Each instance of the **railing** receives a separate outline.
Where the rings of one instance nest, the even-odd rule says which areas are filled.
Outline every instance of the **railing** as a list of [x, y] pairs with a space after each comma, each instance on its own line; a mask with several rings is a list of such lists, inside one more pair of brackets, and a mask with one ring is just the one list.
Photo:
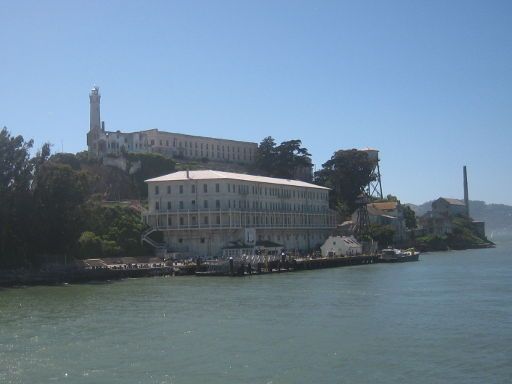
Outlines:
[[318, 213], [307, 213], [264, 211], [217, 210], [215, 211], [199, 211], [145, 212], [143, 214], [143, 221], [153, 229], [162, 230], [186, 230], [229, 229], [238, 229], [247, 227], [254, 228], [281, 229], [331, 229], [336, 227], [335, 214], [333, 211]]
[[157, 230], [156, 228], [150, 228], [144, 232], [141, 236], [141, 243], [146, 242], [156, 249], [158, 250], [162, 250], [166, 248], [166, 244], [164, 243], [159, 243], [150, 238], [149, 235]]

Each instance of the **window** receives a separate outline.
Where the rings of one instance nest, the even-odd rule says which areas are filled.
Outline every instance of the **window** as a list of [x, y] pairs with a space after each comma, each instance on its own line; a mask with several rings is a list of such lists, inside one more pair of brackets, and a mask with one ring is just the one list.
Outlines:
[[203, 184], [203, 192], [206, 193], [208, 192], [208, 188], [207, 184]]
[[216, 218], [216, 224], [219, 225], [220, 225], [221, 221], [220, 220], [220, 215], [217, 215]]
[[200, 241], [201, 243], [205, 243], [205, 238], [201, 238]]
[[203, 205], [203, 206], [206, 210], [208, 207], [208, 200], [204, 200]]
[[168, 201], [167, 204], [167, 210], [171, 210], [172, 209], [172, 205], [170, 201]]
[[160, 206], [158, 201], [156, 202], [155, 203], [155, 210], [159, 210], [159, 206]]
[[209, 224], [209, 220], [208, 216], [204, 216], [204, 221], [203, 219], [204, 223], [204, 224], [208, 225]]
[[154, 140], [151, 140], [151, 145], [154, 145], [155, 141], [154, 143]]
[[159, 186], [157, 186], [159, 185], [155, 186], [155, 195], [158, 195], [159, 193]]
[[171, 194], [171, 187], [169, 184], [167, 187], [167, 194]]
[[195, 193], [196, 191], [196, 186], [195, 185], [191, 185], [191, 193]]
[[217, 183], [215, 187], [217, 193], [220, 192], [220, 185]]
[[180, 226], [183, 226], [184, 224], [184, 218], [182, 217], [180, 217], [179, 222], [180, 222]]
[[220, 200], [216, 200], [216, 208], [219, 209], [220, 209]]
[[170, 215], [167, 219], [168, 226], [172, 226], [172, 218]]
[[[181, 239], [180, 237], [178, 240], [179, 243], [182, 243], [183, 241], [182, 237]], [[181, 220], [180, 219], [180, 221], [181, 221]]]
[[191, 203], [193, 209], [195, 209], [196, 203], [196, 201], [194, 200], [192, 200]]
[[228, 192], [231, 192], [231, 186], [232, 185], [228, 184]]
[[183, 185], [180, 185], [179, 188], [179, 193], [182, 194], [183, 194]]
[[183, 201], [179, 201], [179, 208], [181, 209], [185, 208], [184, 207]]

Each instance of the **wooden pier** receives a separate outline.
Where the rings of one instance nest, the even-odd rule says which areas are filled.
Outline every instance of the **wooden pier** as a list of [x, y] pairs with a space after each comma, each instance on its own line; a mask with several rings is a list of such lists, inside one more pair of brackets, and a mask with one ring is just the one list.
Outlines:
[[289, 272], [307, 270], [330, 268], [378, 263], [378, 257], [374, 255], [361, 255], [355, 256], [328, 258], [302, 258], [275, 260], [267, 262], [261, 262], [254, 265], [250, 263], [231, 260], [227, 260], [223, 263], [216, 262], [215, 264], [206, 263], [198, 265], [194, 275], [201, 276], [242, 276]]

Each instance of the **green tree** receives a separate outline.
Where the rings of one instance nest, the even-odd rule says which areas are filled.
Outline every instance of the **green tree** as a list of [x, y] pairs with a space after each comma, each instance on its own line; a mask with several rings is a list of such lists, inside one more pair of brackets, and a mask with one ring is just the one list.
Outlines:
[[301, 140], [290, 140], [282, 142], [276, 149], [277, 155], [277, 162], [275, 165], [275, 172], [277, 176], [282, 178], [291, 179], [295, 177], [296, 172], [304, 168], [309, 169], [312, 167], [311, 156], [306, 148], [301, 147], [302, 143]]
[[335, 207], [342, 202], [352, 213], [359, 205], [358, 200], [359, 196], [363, 193], [365, 188], [373, 179], [372, 175], [374, 164], [368, 157], [367, 153], [354, 149], [349, 150], [339, 150], [335, 152], [331, 159], [322, 165], [322, 169], [315, 173], [315, 182], [320, 185], [331, 188], [330, 199], [331, 207]]
[[103, 256], [102, 247], [102, 240], [94, 232], [88, 231], [84, 231], [80, 236], [78, 240], [78, 256], [81, 258], [97, 258]]
[[371, 224], [369, 229], [369, 233], [372, 238], [377, 241], [380, 247], [386, 247], [392, 245], [395, 232], [394, 228], [389, 225], [385, 225]]
[[311, 169], [312, 165], [311, 156], [306, 148], [303, 149], [301, 140], [295, 139], [296, 140], [283, 141], [280, 145], [276, 145], [275, 140], [269, 136], [262, 140], [256, 152], [255, 159], [255, 171], [260, 174], [267, 176], [290, 179], [294, 178], [298, 172], [304, 169]]
[[78, 239], [81, 232], [81, 206], [86, 199], [88, 187], [85, 174], [75, 171], [69, 166], [49, 161], [40, 166], [39, 170], [34, 179], [34, 221], [37, 225], [37, 242], [39, 247], [38, 251], [42, 253], [57, 254], [68, 254]]
[[30, 241], [27, 229], [29, 224], [31, 199], [30, 186], [32, 178], [33, 164], [30, 160], [30, 151], [34, 141], [25, 141], [22, 136], [12, 136], [5, 126], [0, 132], [0, 265], [7, 266], [25, 264], [28, 253], [28, 245]]
[[[92, 232], [101, 239], [103, 250], [108, 249], [114, 253], [117, 252], [127, 256], [135, 256], [147, 253], [147, 251], [140, 242], [141, 234], [146, 228], [140, 218], [140, 212], [130, 207], [111, 204], [106, 204], [99, 201], [90, 200], [85, 204], [83, 213], [84, 223], [83, 227], [88, 231]], [[110, 242], [108, 245], [104, 242]]]
[[274, 139], [270, 135], [262, 140], [257, 149], [255, 155], [255, 167], [257, 172], [263, 175], [268, 176], [272, 176], [273, 172], [273, 168], [276, 163], [277, 159], [276, 144]]
[[414, 211], [408, 206], [404, 206], [403, 211], [403, 212], [406, 228], [411, 229], [413, 229], [417, 227], [417, 219]]

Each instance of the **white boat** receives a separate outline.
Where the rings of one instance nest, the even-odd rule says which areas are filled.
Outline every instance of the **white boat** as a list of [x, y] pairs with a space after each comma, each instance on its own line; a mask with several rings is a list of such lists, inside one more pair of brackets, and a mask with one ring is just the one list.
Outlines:
[[414, 261], [418, 261], [420, 252], [415, 251], [414, 248], [409, 248], [411, 249], [404, 250], [393, 248], [387, 248], [382, 250], [378, 261], [385, 262], [399, 262]]

